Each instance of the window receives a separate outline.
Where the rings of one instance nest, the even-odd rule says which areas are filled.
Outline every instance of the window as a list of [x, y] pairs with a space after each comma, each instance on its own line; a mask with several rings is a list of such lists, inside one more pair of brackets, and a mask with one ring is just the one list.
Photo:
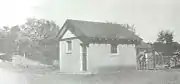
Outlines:
[[71, 52], [72, 50], [72, 41], [67, 41], [67, 52]]
[[117, 45], [113, 44], [111, 44], [111, 53], [113, 54], [117, 54], [118, 53], [117, 50]]

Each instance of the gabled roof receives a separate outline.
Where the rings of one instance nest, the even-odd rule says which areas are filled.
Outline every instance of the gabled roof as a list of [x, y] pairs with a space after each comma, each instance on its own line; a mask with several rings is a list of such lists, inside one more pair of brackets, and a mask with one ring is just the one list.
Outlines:
[[[142, 38], [140, 38], [140, 37], [136, 35], [131, 31], [119, 24], [106, 23], [96, 22], [87, 21], [75, 20], [67, 19], [63, 26], [60, 30], [58, 34], [62, 33], [63, 32], [63, 28], [67, 28], [66, 30], [68, 29], [77, 37], [95, 38], [99, 38], [112, 39], [120, 39], [125, 40], [123, 39], [130, 40], [142, 40]], [[62, 34], [57, 36], [61, 39], [61, 37], [65, 34]]]

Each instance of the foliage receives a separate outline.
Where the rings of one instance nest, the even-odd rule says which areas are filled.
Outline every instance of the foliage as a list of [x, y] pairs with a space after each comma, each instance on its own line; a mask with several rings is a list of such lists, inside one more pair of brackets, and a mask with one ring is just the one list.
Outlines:
[[[24, 34], [23, 36], [25, 36], [29, 39], [28, 44], [25, 40], [25, 44], [26, 43], [28, 47], [26, 48], [31, 57], [29, 57], [36, 60], [38, 59], [40, 60], [47, 59], [46, 61], [50, 60], [54, 60], [58, 58], [57, 48], [58, 46], [57, 47], [57, 42], [56, 38], [55, 38], [58, 32], [59, 28], [59, 26], [57, 25], [52, 21], [47, 20], [43, 19], [41, 19], [29, 18], [25, 24], [21, 25], [22, 30]], [[48, 55], [47, 53], [48, 51]]]
[[56, 35], [59, 29], [59, 26], [57, 25], [52, 21], [47, 20], [43, 19], [40, 19], [30, 18], [26, 20], [28, 21], [27, 22], [21, 26], [23, 30], [29, 38], [33, 41], [39, 41], [45, 39], [50, 39], [55, 38]]
[[173, 51], [174, 52], [178, 49], [180, 49], [180, 44], [178, 42], [174, 42], [173, 39], [174, 36], [173, 31], [165, 30], [163, 30], [159, 32], [158, 35], [157, 41], [153, 43], [153, 48], [158, 52], [162, 52], [164, 55], [171, 56], [173, 55]]
[[159, 32], [158, 36], [157, 41], [163, 43], [172, 43], [173, 41], [173, 32], [166, 30], [167, 31], [163, 30]]
[[154, 42], [153, 45], [153, 49], [154, 47], [155, 51], [160, 52], [164, 53], [162, 54], [166, 56], [171, 56], [171, 60], [172, 58], [175, 63], [175, 67], [178, 62], [179, 62], [180, 56], [179, 52], [180, 48], [180, 44], [178, 42], [174, 42], [173, 39], [173, 32], [171, 31], [165, 30], [161, 30], [163, 31], [160, 31], [158, 35], [157, 42]]
[[2, 32], [4, 36], [7, 40], [6, 41], [6, 48], [8, 45], [8, 49], [6, 49], [6, 52], [9, 54], [14, 54], [16, 51], [17, 53], [15, 54], [24, 55], [24, 53], [27, 57], [31, 59], [40, 61], [46, 63], [48, 59], [50, 63], [52, 60], [56, 60], [58, 59], [57, 46], [56, 34], [58, 33], [59, 27], [59, 26], [55, 24], [55, 22], [43, 19], [41, 19], [29, 18], [24, 24], [20, 25], [12, 26], [13, 27], [8, 27], [4, 26], [4, 31], [2, 31]]

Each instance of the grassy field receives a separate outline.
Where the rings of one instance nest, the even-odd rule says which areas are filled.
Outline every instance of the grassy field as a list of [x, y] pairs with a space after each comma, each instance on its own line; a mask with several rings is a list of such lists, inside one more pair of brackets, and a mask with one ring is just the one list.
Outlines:
[[[145, 71], [127, 70], [121, 70], [120, 72], [108, 73], [90, 74], [82, 75], [74, 74], [63, 74], [55, 71], [49, 70], [30, 69], [26, 69], [22, 70], [21, 68], [14, 68], [6, 67], [8, 66], [6, 63], [6, 66], [5, 65], [1, 65], [1, 67], [5, 67], [7, 68], [5, 69], [4, 69], [6, 72], [6, 77], [2, 76], [2, 78], [6, 79], [8, 80], [6, 81], [12, 81], [12, 79], [8, 79], [13, 77], [14, 76], [16, 79], [20, 80], [16, 83], [14, 82], [11, 84], [25, 84], [23, 83], [19, 83], [25, 80], [27, 80], [26, 84], [180, 84], [180, 70], [163, 70], [149, 71]], [[10, 76], [9, 73], [13, 73], [14, 75]], [[1, 76], [3, 73], [5, 76], [4, 72], [1, 72]], [[1, 80], [3, 79], [0, 79], [0, 84], [1, 82]], [[9, 70], [11, 71], [8, 72], [8, 69]], [[24, 77], [26, 78], [21, 78]], [[2, 84], [4, 84], [3, 82]], [[20, 78], [17, 78], [18, 77]]]
[[44, 76], [37, 79], [31, 82], [30, 84], [180, 84], [180, 72], [177, 70], [169, 70], [167, 71], [123, 71], [115, 73], [104, 73], [93, 75], [75, 75], [65, 74], [55, 73]]

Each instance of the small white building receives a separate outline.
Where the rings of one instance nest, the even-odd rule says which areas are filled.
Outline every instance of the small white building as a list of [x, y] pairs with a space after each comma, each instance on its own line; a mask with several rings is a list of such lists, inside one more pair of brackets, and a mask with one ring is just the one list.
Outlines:
[[135, 44], [138, 44], [142, 39], [136, 35], [134, 33], [124, 26], [119, 24], [106, 23], [96, 22], [84, 21], [67, 19], [57, 36], [59, 39], [59, 59], [60, 71], [63, 72], [78, 72], [87, 71], [91, 72], [93, 71], [97, 71], [102, 68], [110, 69], [114, 68], [125, 67], [131, 67], [135, 69], [136, 69], [136, 51]]

